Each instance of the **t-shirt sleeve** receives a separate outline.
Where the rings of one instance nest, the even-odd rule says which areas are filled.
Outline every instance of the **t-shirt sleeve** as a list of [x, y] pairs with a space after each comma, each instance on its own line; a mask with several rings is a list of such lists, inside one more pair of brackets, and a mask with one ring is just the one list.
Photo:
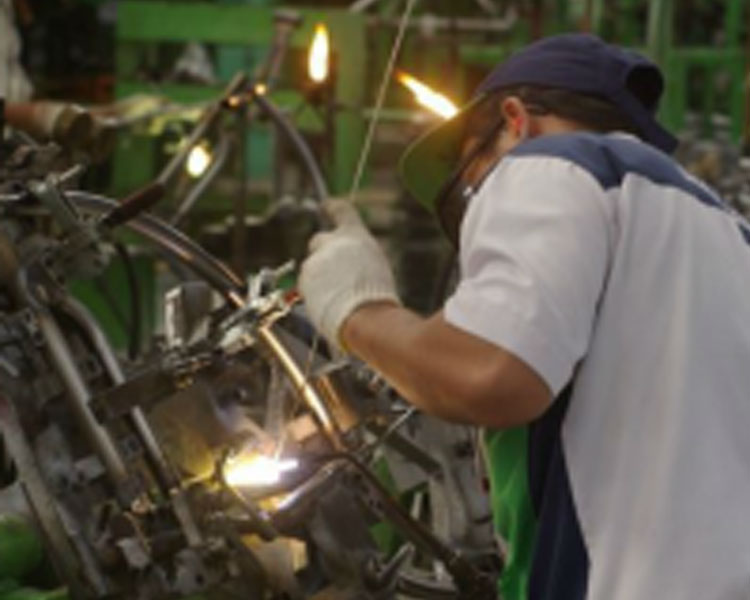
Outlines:
[[555, 396], [567, 384], [577, 363], [587, 350], [610, 259], [613, 219], [606, 193], [592, 176], [579, 166], [559, 157], [506, 157], [487, 179], [469, 205], [461, 230], [460, 283], [446, 304], [444, 314], [448, 322], [509, 351], [529, 365], [547, 384]]

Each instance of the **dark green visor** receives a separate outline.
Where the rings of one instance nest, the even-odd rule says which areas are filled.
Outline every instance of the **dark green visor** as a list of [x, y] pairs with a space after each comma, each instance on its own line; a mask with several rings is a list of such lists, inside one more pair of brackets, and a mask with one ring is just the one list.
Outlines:
[[454, 175], [456, 168], [460, 161], [461, 150], [468, 122], [473, 109], [484, 100], [485, 95], [479, 95], [466, 104], [454, 117], [434, 127], [410, 145], [401, 157], [399, 164], [399, 172], [402, 182], [409, 193], [430, 212], [437, 216], [438, 210], [436, 203], [440, 194]]

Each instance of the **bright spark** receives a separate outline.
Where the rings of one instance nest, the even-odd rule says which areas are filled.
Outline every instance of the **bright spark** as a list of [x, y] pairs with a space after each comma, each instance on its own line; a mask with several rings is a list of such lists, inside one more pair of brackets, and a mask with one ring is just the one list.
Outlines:
[[414, 77], [401, 71], [397, 76], [399, 81], [411, 91], [418, 103], [429, 110], [445, 119], [449, 119], [457, 114], [458, 109], [454, 103], [445, 96], [435, 91], [425, 84]]

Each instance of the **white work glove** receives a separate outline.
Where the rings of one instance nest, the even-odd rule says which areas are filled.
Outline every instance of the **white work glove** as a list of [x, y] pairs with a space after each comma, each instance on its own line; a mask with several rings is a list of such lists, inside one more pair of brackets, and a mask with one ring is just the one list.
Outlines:
[[340, 328], [348, 316], [364, 304], [380, 301], [388, 301], [400, 304], [393, 275], [387, 260], [379, 244], [367, 230], [351, 202], [344, 199], [329, 199], [323, 205], [336, 226], [334, 230], [318, 233], [309, 242], [310, 254], [302, 265], [298, 285], [305, 302], [308, 315], [313, 324], [334, 347], [341, 347]]

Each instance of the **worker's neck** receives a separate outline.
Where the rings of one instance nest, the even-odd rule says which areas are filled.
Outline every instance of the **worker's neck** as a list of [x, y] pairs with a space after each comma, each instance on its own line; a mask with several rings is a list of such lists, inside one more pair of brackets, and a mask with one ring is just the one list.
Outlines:
[[543, 115], [534, 117], [532, 124], [532, 136], [552, 134], [570, 133], [576, 131], [586, 131], [585, 127], [573, 121], [559, 117], [555, 115]]

